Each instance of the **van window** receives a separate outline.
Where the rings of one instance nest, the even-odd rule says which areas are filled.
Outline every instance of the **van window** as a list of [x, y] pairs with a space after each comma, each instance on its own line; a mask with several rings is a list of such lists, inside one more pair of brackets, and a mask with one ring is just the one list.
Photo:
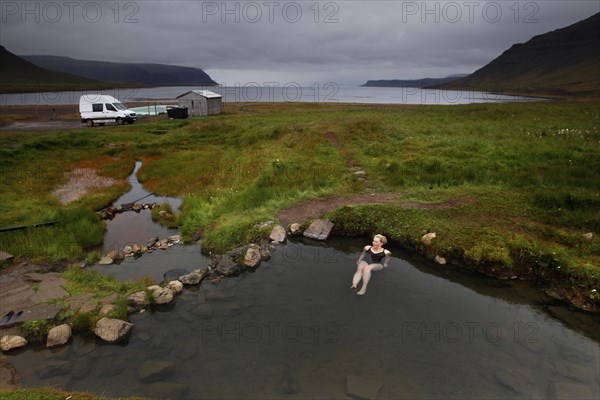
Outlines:
[[92, 104], [92, 110], [95, 112], [102, 112], [103, 110], [103, 104]]
[[117, 111], [113, 105], [109, 103], [106, 103], [105, 105], [107, 110], [112, 111]]

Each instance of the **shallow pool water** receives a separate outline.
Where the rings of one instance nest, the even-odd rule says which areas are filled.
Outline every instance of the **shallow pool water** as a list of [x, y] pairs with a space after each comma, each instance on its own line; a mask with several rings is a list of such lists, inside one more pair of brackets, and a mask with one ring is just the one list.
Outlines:
[[[193, 399], [248, 399], [269, 398], [346, 399], [346, 379], [361, 378], [371, 384], [380, 385], [379, 399], [451, 399], [598, 398], [600, 358], [597, 339], [592, 334], [578, 333], [547, 314], [541, 306], [535, 304], [536, 294], [527, 288], [497, 288], [481, 278], [471, 278], [451, 269], [432, 274], [430, 269], [441, 268], [421, 259], [422, 265], [407, 262], [401, 250], [392, 248], [394, 255], [387, 270], [375, 273], [365, 296], [357, 296], [349, 288], [356, 261], [364, 240], [332, 239], [328, 247], [309, 241], [294, 241], [276, 249], [271, 260], [264, 263], [254, 272], [223, 280], [215, 284], [205, 281], [197, 288], [187, 288], [168, 309], [132, 315], [133, 333], [125, 345], [105, 345], [95, 339], [75, 338], [70, 346], [54, 350], [26, 350], [10, 356], [25, 386], [57, 386], [109, 396], [143, 395]], [[590, 332], [597, 332], [598, 319], [589, 318]], [[148, 377], [148, 371], [163, 365], [162, 371]], [[503, 298], [492, 295], [497, 289], [504, 292]], [[112, 267], [125, 272], [128, 265]], [[136, 261], [143, 264], [148, 258], [144, 256]]]

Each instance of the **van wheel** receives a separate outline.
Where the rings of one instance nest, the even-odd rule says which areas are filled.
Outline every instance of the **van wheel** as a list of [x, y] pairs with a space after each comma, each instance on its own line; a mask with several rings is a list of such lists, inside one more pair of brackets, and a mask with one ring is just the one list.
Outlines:
[[88, 127], [92, 127], [94, 124], [93, 120], [89, 119], [87, 121], [86, 119], [86, 124]]
[[99, 123], [100, 126], [104, 126], [106, 124], [104, 123]]
[[116, 124], [119, 125], [123, 125], [124, 121], [122, 118], [117, 118], [116, 120]]

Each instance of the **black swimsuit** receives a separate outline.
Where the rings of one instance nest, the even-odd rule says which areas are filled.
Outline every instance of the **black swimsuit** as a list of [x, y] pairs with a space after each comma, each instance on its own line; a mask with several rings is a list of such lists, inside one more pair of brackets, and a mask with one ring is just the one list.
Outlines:
[[371, 247], [366, 251], [371, 254], [371, 259], [373, 263], [381, 263], [381, 262], [385, 256], [385, 250], [379, 253], [375, 253], [372, 251], [372, 247]]

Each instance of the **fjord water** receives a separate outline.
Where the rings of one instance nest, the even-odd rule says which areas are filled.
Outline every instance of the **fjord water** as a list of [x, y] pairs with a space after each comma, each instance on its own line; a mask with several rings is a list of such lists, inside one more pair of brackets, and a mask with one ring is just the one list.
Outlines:
[[[266, 86], [262, 86], [255, 83], [224, 85], [198, 88], [186, 86], [146, 88], [119, 88], [101, 91], [102, 93], [110, 95], [126, 103], [137, 102], [147, 102], [174, 101], [177, 97], [191, 90], [206, 89], [222, 95], [224, 102], [259, 102], [360, 103], [385, 104], [438, 104], [442, 105], [480, 103], [541, 101], [539, 99], [516, 95], [505, 95], [487, 92], [423, 89], [407, 87], [368, 87], [348, 85], [339, 85], [333, 82], [316, 83], [311, 86], [301, 86], [293, 82]], [[78, 104], [80, 96], [89, 92], [72, 91], [70, 92], [55, 92], [4, 94], [0, 95], [0, 106], [28, 105], [53, 105]]]

